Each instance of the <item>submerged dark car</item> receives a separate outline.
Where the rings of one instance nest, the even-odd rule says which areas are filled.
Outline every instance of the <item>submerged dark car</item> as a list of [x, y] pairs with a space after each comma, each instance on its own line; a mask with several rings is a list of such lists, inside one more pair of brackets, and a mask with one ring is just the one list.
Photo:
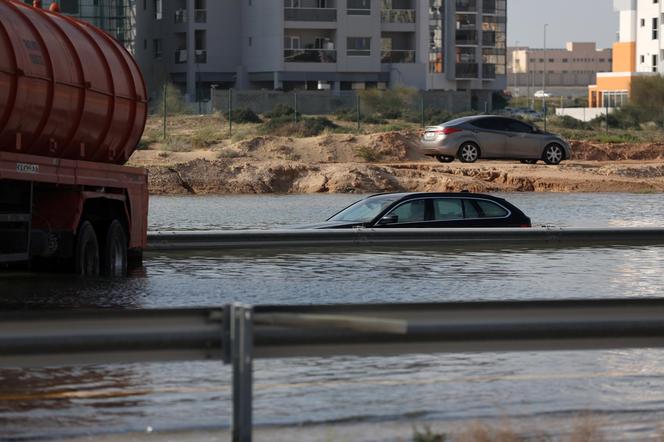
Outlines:
[[448, 228], [531, 227], [531, 220], [519, 209], [504, 199], [484, 194], [462, 192], [460, 193], [394, 193], [373, 195], [352, 204], [331, 217], [326, 222], [302, 227], [313, 229], [327, 229], [360, 227], [371, 228]]

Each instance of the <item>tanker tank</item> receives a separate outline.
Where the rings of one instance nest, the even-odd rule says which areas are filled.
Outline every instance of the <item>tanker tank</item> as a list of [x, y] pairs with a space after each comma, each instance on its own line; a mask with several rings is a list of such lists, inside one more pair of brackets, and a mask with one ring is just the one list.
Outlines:
[[147, 115], [147, 99], [146, 88], [139, 68], [130, 54], [107, 33], [85, 22], [13, 0], [0, 0], [0, 152], [28, 154], [57, 158], [116, 164], [124, 164], [137, 147], [144, 129]]

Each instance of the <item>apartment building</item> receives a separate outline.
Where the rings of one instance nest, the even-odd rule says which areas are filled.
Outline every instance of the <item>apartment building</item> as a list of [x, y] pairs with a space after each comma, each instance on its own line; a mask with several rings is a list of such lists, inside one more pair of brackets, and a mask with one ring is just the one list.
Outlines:
[[540, 49], [523, 47], [517, 48], [508, 48], [508, 84], [517, 87], [523, 88], [530, 87], [541, 89], [544, 83], [549, 87], [578, 87], [585, 88], [595, 82], [597, 73], [610, 70], [612, 61], [612, 49], [598, 49], [595, 42], [568, 42], [565, 48]]
[[631, 91], [632, 81], [635, 77], [659, 74], [664, 74], [664, 67], [661, 62], [664, 57], [664, 42], [662, 38], [662, 24], [664, 20], [664, 5], [658, 0], [614, 0], [614, 9], [620, 14], [619, 39], [613, 46], [613, 60], [611, 72], [597, 73], [597, 84], [589, 86], [588, 93], [589, 107], [614, 107], [619, 106], [627, 102]]
[[[125, 46], [129, 51], [133, 53], [135, 49], [134, 44], [136, 36], [135, 17], [134, 18], [135, 4], [136, 0], [42, 0], [42, 7], [47, 8], [53, 3], [58, 3], [61, 13], [87, 21], [107, 32]], [[24, 3], [33, 4], [33, 0], [23, 0]]]
[[469, 90], [477, 101], [490, 101], [491, 92], [504, 89], [506, 84], [506, 0], [139, 0], [136, 7], [137, 33], [136, 56], [152, 89], [168, 79], [180, 86], [192, 101], [207, 98], [210, 88], [263, 89], [282, 90], [307, 89], [340, 91], [368, 88], [384, 88], [403, 85], [423, 90]]

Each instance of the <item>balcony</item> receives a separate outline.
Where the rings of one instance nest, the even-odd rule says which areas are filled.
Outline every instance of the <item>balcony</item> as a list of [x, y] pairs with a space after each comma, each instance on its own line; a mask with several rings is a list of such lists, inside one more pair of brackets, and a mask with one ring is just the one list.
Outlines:
[[496, 4], [496, 0], [483, 0], [483, 13], [486, 14], [496, 14], [497, 12]]
[[203, 63], [207, 63], [207, 51], [205, 50], [195, 50], [195, 62], [196, 64]]
[[456, 11], [459, 12], [477, 12], [477, 0], [456, 0]]
[[337, 18], [337, 10], [332, 8], [294, 8], [286, 7], [284, 10], [284, 15], [285, 21], [298, 21], [321, 22], [336, 22]]
[[483, 64], [482, 67], [482, 77], [485, 79], [495, 79], [496, 77], [496, 65], [494, 64]]
[[187, 61], [188, 53], [187, 49], [179, 49], [181, 50], [176, 50], [174, 56], [175, 54], [174, 60], [175, 64], [185, 64]]
[[479, 67], [477, 63], [456, 63], [456, 79], [473, 79], [478, 78], [478, 67]]
[[185, 9], [180, 9], [175, 11], [174, 16], [174, 23], [177, 24], [182, 24], [187, 22], [187, 10]]
[[383, 23], [416, 23], [416, 11], [409, 9], [386, 9], [381, 11], [381, 19]]
[[381, 63], [415, 63], [416, 50], [383, 50], [381, 53]]
[[199, 9], [194, 11], [194, 17], [195, 23], [207, 23], [207, 11], [204, 9]]
[[495, 46], [496, 44], [496, 31], [483, 31], [482, 36], [482, 45], [485, 46]]
[[459, 45], [478, 45], [478, 34], [476, 30], [456, 30], [456, 43]]
[[314, 49], [284, 49], [284, 61], [287, 63], [336, 63], [337, 59], [336, 50]]

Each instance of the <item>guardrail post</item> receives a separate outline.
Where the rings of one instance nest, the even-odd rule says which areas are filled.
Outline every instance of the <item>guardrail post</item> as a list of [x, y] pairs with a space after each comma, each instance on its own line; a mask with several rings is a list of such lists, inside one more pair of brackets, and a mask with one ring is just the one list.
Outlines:
[[233, 305], [231, 309], [231, 354], [233, 366], [233, 426], [232, 430], [233, 442], [250, 442], [252, 438], [252, 390], [253, 342], [253, 310], [250, 306], [238, 305]]

